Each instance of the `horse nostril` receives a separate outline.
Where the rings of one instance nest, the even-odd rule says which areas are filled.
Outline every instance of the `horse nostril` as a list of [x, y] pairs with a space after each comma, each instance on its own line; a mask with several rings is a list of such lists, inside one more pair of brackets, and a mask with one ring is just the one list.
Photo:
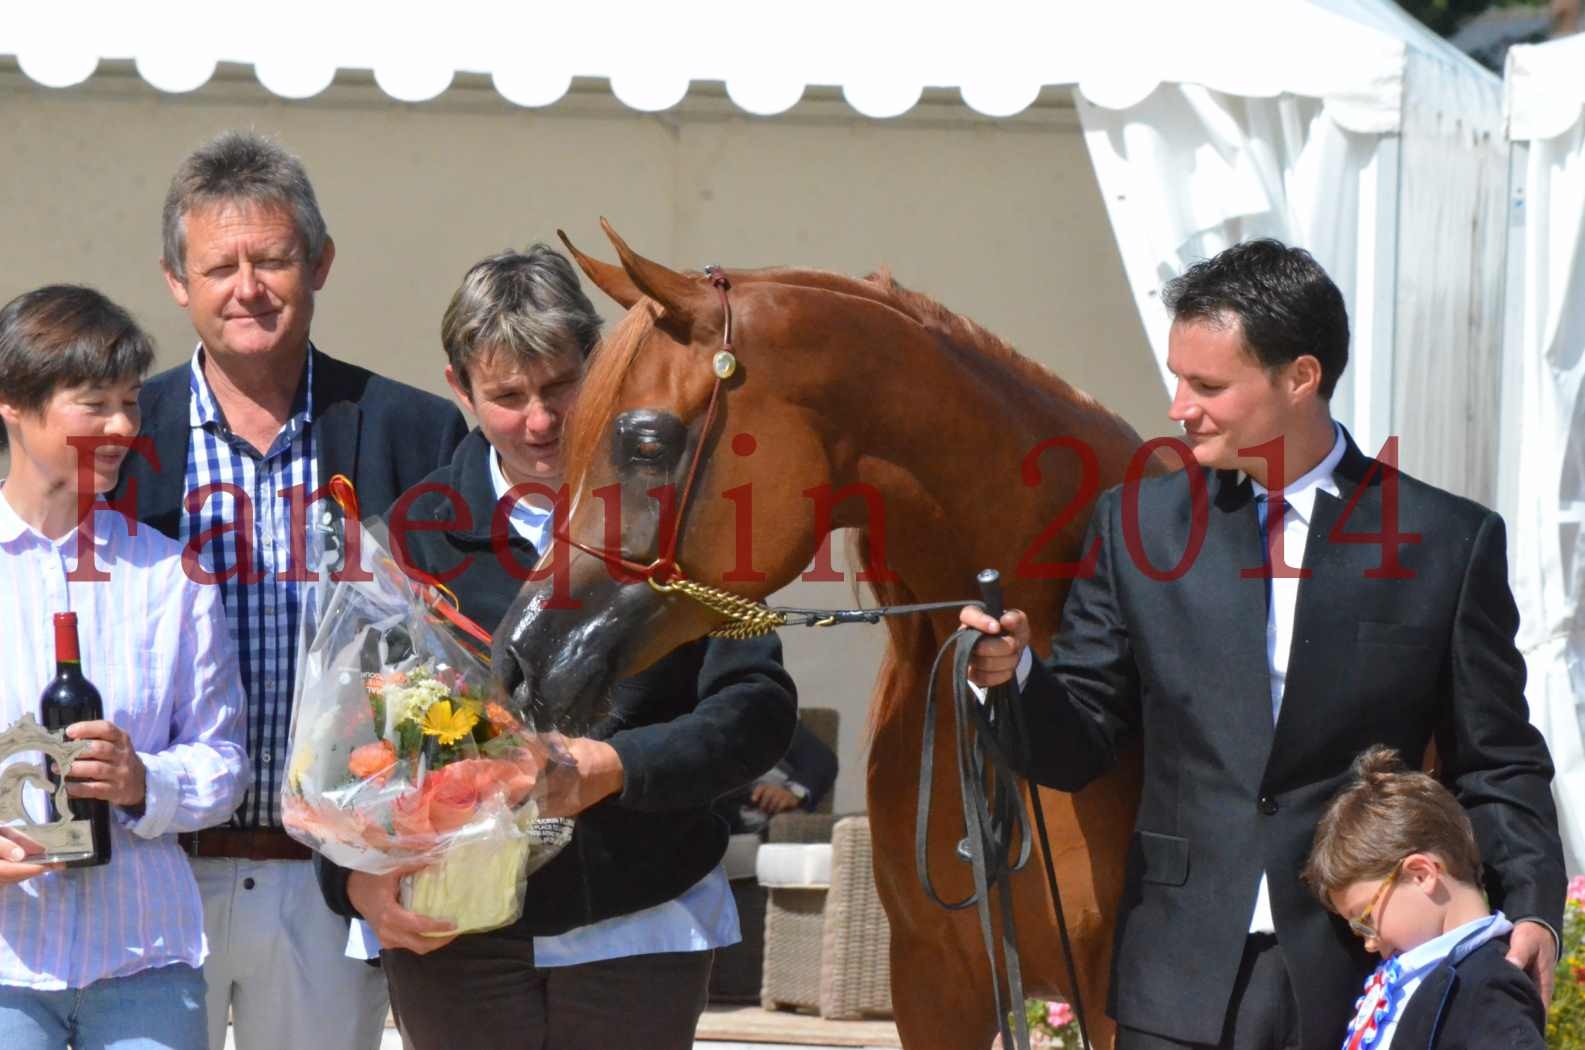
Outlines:
[[504, 653], [497, 653], [494, 666], [503, 696], [511, 700], [526, 681], [526, 676], [513, 650], [508, 647]]

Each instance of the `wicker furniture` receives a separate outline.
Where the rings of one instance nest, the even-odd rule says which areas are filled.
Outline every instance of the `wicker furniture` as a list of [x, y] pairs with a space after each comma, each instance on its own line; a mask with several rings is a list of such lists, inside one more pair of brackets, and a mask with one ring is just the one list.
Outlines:
[[[762, 1001], [762, 966], [765, 955], [764, 938], [766, 927], [767, 891], [755, 880], [753, 853], [748, 854], [746, 865], [740, 867], [733, 860], [742, 856], [743, 838], [758, 842], [758, 836], [734, 836], [726, 858], [727, 872], [739, 917], [742, 939], [739, 943], [717, 951], [708, 994], [710, 1003], [757, 1003]], [[766, 836], [771, 841], [830, 841], [834, 819], [831, 814], [834, 789], [821, 800], [814, 813], [795, 812], [779, 815], [772, 820]], [[806, 728], [836, 753], [841, 714], [832, 708], [801, 707], [798, 718]]]
[[[876, 891], [868, 817], [860, 815], [836, 819], [830, 833], [831, 850], [829, 884], [783, 885], [769, 888], [765, 930], [765, 954], [761, 1001], [766, 1009], [790, 1008], [812, 1010], [831, 1020], [891, 1014], [889, 951], [889, 928]], [[772, 842], [804, 841], [821, 838], [821, 815], [810, 814], [772, 821]]]

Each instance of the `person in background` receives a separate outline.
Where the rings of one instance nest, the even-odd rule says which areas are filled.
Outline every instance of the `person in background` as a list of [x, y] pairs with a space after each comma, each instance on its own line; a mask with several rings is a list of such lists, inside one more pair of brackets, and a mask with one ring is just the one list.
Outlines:
[[148, 339], [125, 311], [91, 288], [56, 285], [25, 293], [0, 309], [0, 418], [11, 461], [0, 494], [0, 728], [39, 712], [40, 696], [56, 673], [53, 614], [76, 615], [82, 670], [101, 695], [104, 719], [71, 724], [65, 735], [89, 746], [66, 770], [69, 794], [110, 803], [110, 861], [76, 869], [36, 863], [39, 849], [23, 829], [0, 829], [0, 1047], [10, 1050], [97, 1048], [196, 1050], [205, 1044], [204, 925], [199, 892], [176, 836], [225, 822], [241, 801], [249, 779], [241, 681], [218, 591], [187, 578], [178, 544], [151, 529], [138, 529], [96, 499], [112, 487], [139, 423], [138, 391], [155, 354]]
[[467, 429], [459, 411], [445, 400], [328, 356], [310, 340], [316, 295], [327, 283], [336, 251], [303, 164], [274, 142], [252, 133], [226, 131], [185, 158], [173, 176], [164, 206], [162, 268], [170, 294], [191, 320], [198, 342], [188, 361], [149, 380], [139, 398], [155, 457], [130, 457], [117, 495], [139, 518], [186, 546], [220, 597], [240, 656], [253, 784], [232, 824], [192, 836], [187, 845], [205, 904], [210, 1047], [222, 1050], [229, 1014], [237, 1050], [311, 1046], [325, 1050], [370, 1050], [379, 1045], [387, 1012], [385, 983], [376, 969], [346, 956], [348, 924], [322, 905], [308, 849], [284, 833], [278, 804], [288, 748], [299, 636], [314, 617], [315, 566], [307, 564], [309, 510], [337, 473], [352, 479], [364, 514], [381, 514], [401, 491], [447, 460]]
[[771, 768], [750, 784], [721, 796], [712, 807], [725, 819], [733, 834], [764, 833], [772, 816], [797, 809], [814, 812], [834, 784], [838, 770], [837, 757], [826, 744], [800, 722], [795, 730], [792, 742], [784, 756]]
[[[572, 776], [549, 778], [551, 793], [540, 805], [541, 816], [577, 816], [572, 842], [530, 878], [523, 916], [507, 929], [446, 939], [447, 926], [399, 907], [396, 877], [353, 872], [324, 887], [332, 908], [366, 919], [378, 936], [399, 1027], [407, 1050], [494, 1050], [504, 1044], [528, 1047], [618, 1047], [637, 1041], [654, 1050], [689, 1050], [706, 997], [714, 950], [739, 940], [737, 915], [723, 866], [727, 828], [710, 810], [710, 801], [766, 772], [788, 748], [796, 721], [796, 694], [775, 635], [752, 640], [701, 639], [615, 687], [609, 715], [568, 746], [577, 764]], [[517, 499], [516, 486], [535, 483], [555, 492], [563, 476], [562, 424], [601, 324], [566, 258], [543, 245], [486, 258], [467, 272], [441, 324], [448, 384], [479, 423], [446, 466], [398, 503], [409, 528], [397, 556], [430, 576], [444, 573], [463, 613], [493, 632], [522, 583], [496, 556], [530, 567], [549, 545], [553, 503], [537, 495]], [[503, 502], [510, 514], [507, 535], [491, 534]]]

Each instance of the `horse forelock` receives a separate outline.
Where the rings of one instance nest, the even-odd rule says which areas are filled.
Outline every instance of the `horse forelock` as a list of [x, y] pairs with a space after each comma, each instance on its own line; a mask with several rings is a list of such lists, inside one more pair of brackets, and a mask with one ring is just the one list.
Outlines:
[[567, 420], [564, 441], [567, 452], [565, 476], [574, 494], [581, 492], [589, 471], [614, 414], [625, 378], [634, 359], [655, 328], [655, 306], [648, 300], [641, 300], [622, 319], [591, 355], [574, 407]]

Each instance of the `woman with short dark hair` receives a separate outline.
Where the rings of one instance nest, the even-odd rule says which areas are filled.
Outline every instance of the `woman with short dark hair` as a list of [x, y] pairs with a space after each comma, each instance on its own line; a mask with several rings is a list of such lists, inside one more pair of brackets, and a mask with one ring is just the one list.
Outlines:
[[[243, 740], [241, 684], [217, 589], [187, 579], [179, 545], [151, 529], [136, 529], [97, 498], [112, 488], [139, 424], [137, 393], [154, 356], [150, 342], [126, 312], [93, 289], [58, 284], [26, 293], [0, 309], [0, 415], [11, 460], [0, 496], [0, 696], [0, 727], [39, 711], [40, 696], [56, 674], [53, 614], [75, 613], [82, 671], [101, 694], [104, 718], [67, 726], [67, 738], [88, 743], [66, 772], [69, 795], [110, 804], [109, 863], [75, 868], [37, 863], [37, 848], [21, 827], [0, 838], [0, 1045], [10, 1050], [116, 1047], [120, 1050], [199, 1050], [206, 1045], [203, 918], [198, 892], [176, 834], [225, 822], [242, 798], [249, 771]], [[42, 816], [42, 798], [33, 798], [29, 815]]]

